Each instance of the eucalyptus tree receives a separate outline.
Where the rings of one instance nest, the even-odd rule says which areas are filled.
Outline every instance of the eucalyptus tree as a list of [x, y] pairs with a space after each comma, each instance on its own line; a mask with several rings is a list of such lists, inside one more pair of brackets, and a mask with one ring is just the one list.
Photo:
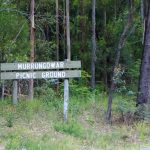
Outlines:
[[92, 89], [95, 89], [95, 85], [96, 87], [95, 82], [95, 71], [96, 57], [96, 0], [92, 0], [92, 48], [91, 63], [91, 85]]
[[144, 47], [142, 60], [140, 74], [139, 86], [137, 102], [138, 104], [142, 104], [147, 103], [145, 104], [150, 104], [150, 2], [148, 1], [147, 0], [148, 6], [147, 4], [146, 21], [145, 31], [144, 42]]
[[[34, 57], [35, 53], [34, 55], [35, 41], [35, 25], [34, 16], [35, 10], [34, 12], [35, 6], [35, 1], [33, 0], [31, 0], [30, 7], [30, 44], [31, 48], [30, 53], [30, 62], [34, 62], [35, 55]], [[34, 80], [32, 79], [30, 79], [29, 82], [29, 99], [32, 100], [33, 100], [33, 96], [34, 92], [33, 88], [34, 84]]]
[[111, 81], [111, 84], [109, 92], [108, 102], [108, 106], [107, 110], [106, 119], [108, 122], [111, 122], [112, 110], [112, 104], [113, 94], [115, 87], [116, 81], [115, 77], [116, 78], [117, 69], [119, 66], [120, 57], [121, 51], [123, 48], [125, 44], [126, 40], [128, 36], [129, 29], [130, 29], [133, 22], [133, 4], [132, 0], [129, 0], [128, 6], [129, 4], [128, 18], [126, 24], [124, 26], [123, 32], [121, 34], [119, 39], [117, 48], [116, 49], [116, 56], [114, 65], [113, 69], [113, 73]]
[[[59, 30], [60, 30], [59, 27], [59, 2], [60, 1], [56, 0], [56, 60], [59, 61], [59, 33], [60, 35]], [[57, 85], [57, 91], [58, 93], [59, 84], [58, 82]]]
[[60, 1], [56, 0], [56, 42], [57, 40], [56, 45], [56, 60], [59, 61], [59, 2]]

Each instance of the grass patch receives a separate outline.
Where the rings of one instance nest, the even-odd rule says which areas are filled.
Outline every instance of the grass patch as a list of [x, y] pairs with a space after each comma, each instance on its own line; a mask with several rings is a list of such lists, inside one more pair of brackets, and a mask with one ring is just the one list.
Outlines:
[[81, 125], [74, 121], [72, 121], [68, 123], [59, 122], [54, 125], [54, 129], [58, 132], [59, 132], [71, 135], [75, 137], [81, 138], [85, 138], [85, 131]]
[[117, 111], [118, 107], [122, 111], [124, 116], [128, 113], [127, 109], [129, 105], [123, 104], [119, 102], [123, 100], [127, 100], [127, 97], [119, 96], [115, 96], [113, 106], [113, 116], [115, 116], [112, 125], [105, 124], [105, 114], [107, 106], [107, 97], [105, 93], [96, 95], [93, 100], [93, 97], [88, 99], [78, 96], [77, 98], [74, 96], [70, 98], [69, 104], [68, 123], [63, 123], [63, 102], [62, 98], [57, 97], [53, 100], [48, 101], [38, 100], [37, 99], [31, 102], [27, 101], [20, 101], [18, 105], [15, 107], [11, 105], [10, 100], [6, 100], [0, 103], [0, 146], [4, 145], [6, 150], [15, 150], [19, 149], [34, 150], [79, 150], [83, 149], [90, 150], [136, 150], [143, 146], [150, 144], [150, 134], [149, 125], [150, 125], [148, 121], [136, 122], [131, 123], [133, 124], [126, 124], [123, 122], [116, 122], [117, 117], [121, 117], [120, 112], [121, 111]]

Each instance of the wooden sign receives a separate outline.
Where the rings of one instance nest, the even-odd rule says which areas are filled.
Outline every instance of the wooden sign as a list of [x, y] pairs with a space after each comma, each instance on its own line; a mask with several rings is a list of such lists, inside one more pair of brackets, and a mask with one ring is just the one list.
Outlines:
[[26, 63], [1, 63], [1, 71], [5, 71], [8, 70], [6, 71], [15, 70], [17, 71], [21, 70], [19, 71], [24, 70], [45, 70], [50, 69], [48, 70], [64, 69], [68, 69], [73, 68], [71, 69], [75, 68], [73, 69], [77, 68], [81, 68], [81, 61], [60, 61], [58, 62], [42, 62]]
[[13, 83], [13, 104], [17, 105], [17, 93], [18, 89], [17, 88], [17, 80], [37, 79], [49, 79], [51, 78], [56, 79], [58, 78], [65, 79], [64, 83], [64, 114], [65, 118], [64, 116], [65, 119], [67, 115], [68, 106], [69, 92], [69, 83], [67, 78], [72, 78], [81, 77], [81, 70], [72, 70], [81, 68], [81, 61], [56, 61], [54, 62], [42, 62], [24, 63], [4, 63], [0, 64], [0, 80], [14, 80]]
[[31, 71], [27, 72], [1, 72], [1, 80], [6, 80], [10, 79], [9, 80], [13, 79], [17, 80], [18, 79], [42, 79], [57, 78], [70, 78], [81, 77], [81, 70], [65, 70], [61, 71], [43, 71], [29, 72]]

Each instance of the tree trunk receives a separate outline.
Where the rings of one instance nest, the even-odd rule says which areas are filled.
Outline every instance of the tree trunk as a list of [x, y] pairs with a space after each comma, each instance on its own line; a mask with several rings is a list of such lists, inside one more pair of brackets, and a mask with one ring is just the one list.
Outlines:
[[113, 73], [111, 81], [112, 82], [111, 85], [109, 93], [108, 101], [108, 105], [106, 117], [106, 121], [109, 123], [111, 122], [112, 114], [112, 103], [113, 95], [115, 84], [114, 80], [115, 74], [115, 70], [118, 66], [119, 65], [120, 55], [121, 51], [124, 46], [127, 36], [127, 34], [132, 23], [132, 0], [130, 0], [130, 5], [127, 23], [125, 24], [124, 29], [120, 37], [118, 45], [116, 52], [116, 56], [115, 63], [113, 69]]
[[117, 0], [115, 0], [114, 7], [114, 11], [115, 21], [117, 18]]
[[86, 21], [86, 14], [85, 9], [86, 5], [85, 7], [86, 3], [85, 5], [85, 0], [78, 0], [79, 9], [78, 7], [79, 11], [79, 16], [81, 17], [80, 20], [79, 27], [80, 25], [80, 34], [78, 35], [80, 42], [81, 40], [81, 45], [80, 49], [82, 53], [85, 52], [86, 48], [86, 44], [87, 38], [86, 40], [87, 34], [86, 29], [87, 31], [86, 26], [87, 28]]
[[145, 17], [144, 16], [144, 0], [141, 0], [141, 17], [143, 23]]
[[[104, 58], [104, 69], [103, 74], [104, 78], [103, 76], [104, 80], [104, 83], [107, 90], [108, 88], [108, 80], [107, 76], [108, 78], [107, 71], [107, 54]], [[106, 38], [106, 33], [107, 19], [107, 12], [105, 7], [104, 12], [104, 35]]]
[[140, 74], [139, 89], [138, 93], [137, 104], [142, 104], [147, 103], [145, 104], [150, 104], [150, 2], [148, 5], [148, 10], [146, 24], [145, 34], [144, 43], [144, 48], [142, 60]]
[[63, 0], [63, 7], [64, 11], [63, 16], [63, 29], [64, 27], [63, 34], [64, 34], [63, 37], [64, 37], [63, 44], [63, 58], [66, 58], [66, 0]]
[[[31, 48], [30, 55], [30, 62], [34, 62], [34, 51], [35, 37], [35, 26], [34, 19], [34, 15], [35, 1], [33, 0], [31, 0], [30, 7], [30, 44]], [[33, 89], [34, 83], [33, 79], [30, 79], [29, 82], [29, 100], [33, 100], [34, 90]]]
[[71, 51], [70, 38], [70, 19], [69, 8], [70, 10], [69, 3], [71, 1], [67, 0], [66, 1], [66, 32], [67, 36], [66, 34], [67, 38], [67, 59], [70, 60], [71, 60]]
[[[56, 0], [56, 60], [59, 61], [59, 2], [60, 1]], [[59, 80], [58, 78], [57, 88], [57, 92], [58, 92], [59, 86]]]
[[94, 89], [95, 89], [95, 71], [96, 57], [96, 14], [95, 10], [96, 4], [96, 0], [92, 0], [92, 49], [91, 64], [91, 88]]
[[107, 12], [105, 8], [104, 13], [104, 27], [106, 30], [107, 20]]
[[144, 0], [141, 0], [141, 18], [143, 29], [143, 33], [142, 44], [144, 44], [144, 40], [145, 30], [145, 14], [144, 7], [145, 9]]
[[59, 60], [59, 4], [58, 0], [56, 0], [56, 42], [57, 40], [56, 47], [56, 58], [58, 62]]

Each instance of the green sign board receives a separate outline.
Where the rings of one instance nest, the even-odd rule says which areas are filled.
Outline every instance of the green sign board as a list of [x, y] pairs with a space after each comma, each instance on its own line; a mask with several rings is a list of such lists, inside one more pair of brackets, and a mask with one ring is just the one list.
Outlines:
[[[3, 80], [7, 80], [16, 79], [14, 80], [21, 79], [40, 79], [59, 78], [70, 78], [81, 77], [81, 70], [69, 70], [72, 69], [76, 69], [81, 68], [81, 61], [57, 61], [55, 62], [42, 62], [24, 63], [2, 63], [0, 66], [1, 71], [0, 75], [0, 79]], [[24, 72], [27, 71], [29, 72]], [[41, 70], [43, 71], [40, 71]]]
[[62, 71], [39, 71], [31, 72], [33, 71], [29, 72], [31, 71], [27, 72], [2, 72], [1, 75], [1, 79], [3, 80], [20, 79], [42, 79], [57, 78], [72, 78], [81, 77], [81, 70], [64, 70]]
[[1, 71], [17, 70], [21, 71], [22, 70], [48, 70], [46, 69], [51, 70], [62, 69], [81, 68], [81, 61], [61, 61], [57, 62], [42, 62], [26, 63], [1, 63]]

